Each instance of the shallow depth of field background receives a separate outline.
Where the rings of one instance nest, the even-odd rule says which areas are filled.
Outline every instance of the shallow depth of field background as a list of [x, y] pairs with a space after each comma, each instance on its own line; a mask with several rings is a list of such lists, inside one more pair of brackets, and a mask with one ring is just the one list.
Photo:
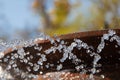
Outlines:
[[43, 32], [48, 35], [52, 36], [54, 35], [58, 35], [70, 33], [74, 32], [85, 31], [98, 30], [107, 29], [120, 28], [120, 0], [0, 0], [0, 40], [3, 40], [7, 41], [17, 39], [24, 39], [26, 40], [37, 37], [41, 32]]

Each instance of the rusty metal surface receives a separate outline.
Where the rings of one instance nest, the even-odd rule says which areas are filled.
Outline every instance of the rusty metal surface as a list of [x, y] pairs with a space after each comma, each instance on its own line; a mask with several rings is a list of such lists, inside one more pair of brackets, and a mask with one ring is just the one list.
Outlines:
[[[103, 65], [102, 66], [101, 68], [100, 66], [101, 72], [99, 74], [95, 74], [98, 75], [103, 74], [108, 77], [112, 79], [110, 80], [118, 80], [120, 75], [120, 70], [119, 65], [120, 67], [120, 61], [117, 59], [120, 58], [120, 53], [118, 51], [120, 50], [120, 46], [116, 48], [116, 46], [115, 48], [116, 43], [115, 41], [111, 43], [110, 41], [106, 41], [106, 45], [104, 49], [100, 54], [101, 58], [102, 57], [100, 61], [98, 62]], [[95, 49], [94, 52], [96, 52], [97, 47], [99, 44], [101, 40], [102, 35], [108, 32], [108, 30], [100, 30], [102, 31], [97, 31], [81, 32], [69, 34], [58, 36], [60, 39], [65, 41], [66, 43], [67, 41], [67, 45], [70, 45], [73, 41], [76, 38], [81, 40], [89, 45], [92, 45], [94, 48]], [[32, 70], [32, 71], [28, 73], [39, 74], [40, 71], [43, 71], [43, 73], [52, 72], [56, 71], [56, 65], [58, 65], [57, 61], [62, 57], [62, 54], [58, 51], [57, 51], [53, 54], [46, 55], [47, 59], [47, 62], [44, 63], [44, 65], [49, 62], [49, 63], [54, 64], [54, 67], [48, 68], [50, 69], [45, 68], [45, 66], [42, 67], [44, 68], [41, 68], [37, 71], [36, 72]], [[40, 51], [34, 50], [34, 46], [27, 47], [23, 47], [25, 51], [26, 52], [30, 51], [30, 55], [33, 55], [34, 57], [31, 61], [32, 63], [36, 63], [37, 62], [39, 58], [36, 54], [36, 53], [41, 52], [39, 53], [45, 54], [45, 52], [44, 51], [48, 49], [52, 46], [53, 46], [50, 42], [49, 40], [41, 41], [41, 40], [36, 42], [34, 42], [38, 44], [38, 46], [42, 46], [44, 48]], [[74, 49], [73, 52], [73, 53], [78, 56], [77, 57], [83, 60], [84, 60], [84, 62], [88, 65], [87, 68], [92, 67], [91, 64], [93, 60], [93, 58], [88, 55], [84, 49], [83, 49], [79, 51], [78, 49]], [[63, 67], [63, 69], [74, 69], [76, 65], [72, 63], [68, 58], [66, 61], [62, 63]], [[21, 70], [26, 71], [27, 71], [26, 66], [28, 66], [27, 64], [23, 63], [21, 63], [18, 59], [17, 62], [18, 66]], [[13, 53], [13, 54], [17, 52], [17, 50], [13, 51], [9, 50], [10, 51], [4, 52], [6, 53], [5, 57], [9, 56], [13, 56], [10, 54]], [[120, 29], [115, 29], [116, 33], [119, 37], [120, 35]], [[2, 62], [4, 63], [2, 64], [8, 64], [6, 63]], [[60, 42], [56, 43], [59, 44], [59, 43]]]

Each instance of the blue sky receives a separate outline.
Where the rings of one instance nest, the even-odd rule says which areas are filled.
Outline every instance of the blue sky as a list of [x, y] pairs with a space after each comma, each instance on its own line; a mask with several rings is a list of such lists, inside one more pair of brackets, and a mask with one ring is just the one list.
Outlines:
[[13, 29], [18, 28], [24, 28], [26, 23], [28, 23], [32, 25], [36, 25], [35, 26], [39, 25], [39, 17], [35, 15], [35, 12], [34, 14], [31, 6], [33, 0], [0, 0], [0, 3], [3, 5], [0, 6], [1, 8], [0, 7], [0, 12], [4, 17], [11, 25], [11, 28], [15, 28]]
[[[5, 35], [6, 37], [6, 35], [9, 36], [14, 36], [12, 35], [16, 33], [16, 30], [24, 30], [29, 28], [30, 30], [34, 29], [38, 27], [40, 27], [40, 17], [33, 11], [32, 6], [31, 6], [34, 0], [0, 0], [0, 27], [1, 31], [0, 33], [0, 37]], [[88, 15], [87, 9], [91, 3], [90, 2], [89, 0], [81, 0], [82, 2], [82, 7], [77, 9], [74, 11], [75, 13], [71, 13], [73, 14], [77, 14], [76, 13], [77, 10], [78, 11], [84, 12], [85, 15]], [[47, 0], [48, 4], [47, 2], [47, 9], [51, 9], [53, 7], [52, 0]], [[71, 15], [70, 17], [72, 17], [69, 19], [73, 19], [75, 17]], [[75, 0], [70, 0], [71, 3], [75, 2]]]
[[[35, 13], [33, 13], [33, 9], [32, 9], [31, 5], [33, 1], [34, 0], [0, 0], [0, 6], [1, 4], [0, 8], [0, 12], [11, 25], [11, 27], [16, 28], [24, 28], [26, 23], [28, 23], [32, 25], [38, 26], [40, 21], [39, 20], [39, 16], [35, 15]], [[90, 5], [90, 1], [88, 0], [81, 0], [83, 4], [82, 3], [82, 7], [78, 10], [82, 10], [80, 11], [87, 13], [87, 9], [86, 9], [87, 7], [86, 6]], [[51, 7], [51, 0], [48, 0], [48, 7]], [[73, 2], [76, 0], [71, 0], [69, 1]]]

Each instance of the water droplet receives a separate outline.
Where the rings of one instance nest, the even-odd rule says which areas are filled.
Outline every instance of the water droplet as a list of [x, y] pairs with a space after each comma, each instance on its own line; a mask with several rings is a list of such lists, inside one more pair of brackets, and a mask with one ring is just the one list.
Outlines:
[[4, 53], [2, 52], [0, 52], [0, 58], [3, 58], [4, 57]]
[[104, 79], [106, 77], [103, 75], [100, 76]]
[[62, 69], [63, 65], [62, 67], [62, 64], [59, 64], [57, 67], [57, 69], [58, 71]]

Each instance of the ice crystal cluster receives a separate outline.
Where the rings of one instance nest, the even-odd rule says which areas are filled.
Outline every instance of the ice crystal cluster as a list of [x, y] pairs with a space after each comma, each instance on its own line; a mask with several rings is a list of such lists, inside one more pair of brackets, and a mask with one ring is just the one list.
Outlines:
[[[76, 65], [75, 68], [78, 72], [82, 73], [91, 72], [90, 77], [92, 80], [94, 74], [100, 72], [97, 69], [98, 66], [103, 66], [97, 63], [101, 58], [100, 54], [104, 48], [105, 46], [105, 41], [108, 40], [111, 42], [115, 41], [117, 42], [117, 46], [120, 46], [120, 37], [116, 35], [116, 32], [112, 30], [109, 30], [108, 33], [104, 34], [102, 38], [101, 36], [101, 41], [99, 45], [97, 47], [97, 51], [94, 51], [94, 47], [92, 45], [88, 45], [88, 44], [79, 39], [74, 39], [73, 42], [70, 43], [70, 45], [67, 45], [67, 42], [58, 38], [56, 38], [56, 41], [53, 39], [47, 36], [44, 36], [42, 33], [42, 38], [38, 38], [34, 40], [26, 41], [21, 41], [17, 40], [13, 42], [9, 43], [5, 43], [1, 41], [0, 44], [1, 49], [2, 49], [0, 53], [0, 61], [2, 65], [3, 62], [8, 64], [7, 65], [6, 67], [5, 67], [1, 65], [0, 67], [0, 80], [8, 80], [16, 76], [18, 77], [20, 77], [19, 76], [25, 80], [29, 80], [30, 79], [35, 78], [38, 76], [35, 74], [30, 72], [38, 72], [38, 70], [40, 74], [43, 74], [45, 72], [41, 69], [44, 69], [44, 67], [47, 69], [54, 67], [58, 71], [62, 70], [64, 66], [62, 63], [63, 63], [67, 60], [71, 60], [72, 63]], [[75, 48], [79, 50], [84, 49], [88, 55], [89, 55], [94, 58], [92, 62], [92, 68], [88, 69], [86, 69], [86, 65], [87, 66], [82, 59], [78, 58], [78, 56], [73, 53], [73, 52]], [[45, 53], [41, 53], [41, 52], [44, 48], [33, 42], [37, 41], [38, 40], [50, 40], [50, 41], [52, 45], [51, 47], [43, 51]], [[49, 63], [51, 62], [47, 60], [48, 55], [54, 54], [57, 52], [59, 52], [60, 56], [62, 53], [62, 57], [57, 61], [57, 64], [56, 67], [54, 63]], [[5, 56], [3, 51], [8, 48], [9, 48], [12, 47], [12, 51], [16, 51], [15, 52], [10, 54], [10, 56]], [[32, 50], [29, 51], [24, 49], [27, 47], [32, 47], [32, 46], [37, 53], [35, 54], [34, 54]], [[24, 69], [27, 71], [25, 72], [22, 70], [21, 69], [21, 67], [24, 67]], [[56, 75], [55, 79], [55, 80], [59, 80], [57, 78], [59, 78], [59, 74], [58, 77]], [[18, 45], [23, 46], [25, 47], [23, 47], [17, 48]], [[11, 73], [12, 70], [15, 74], [13, 74]], [[37, 62], [35, 62], [33, 61], [37, 59]], [[19, 63], [23, 63], [24, 65], [19, 64]], [[104, 78], [104, 75], [100, 76]], [[11, 76], [11, 75], [15, 75], [15, 76]], [[37, 58], [35, 57], [36, 55], [37, 57]], [[4, 67], [4, 69], [1, 68]], [[22, 66], [20, 67], [17, 66]], [[10, 71], [10, 74], [7, 73], [9, 73]], [[32, 55], [33, 53], [34, 55]], [[58, 43], [60, 44], [57, 44]]]

